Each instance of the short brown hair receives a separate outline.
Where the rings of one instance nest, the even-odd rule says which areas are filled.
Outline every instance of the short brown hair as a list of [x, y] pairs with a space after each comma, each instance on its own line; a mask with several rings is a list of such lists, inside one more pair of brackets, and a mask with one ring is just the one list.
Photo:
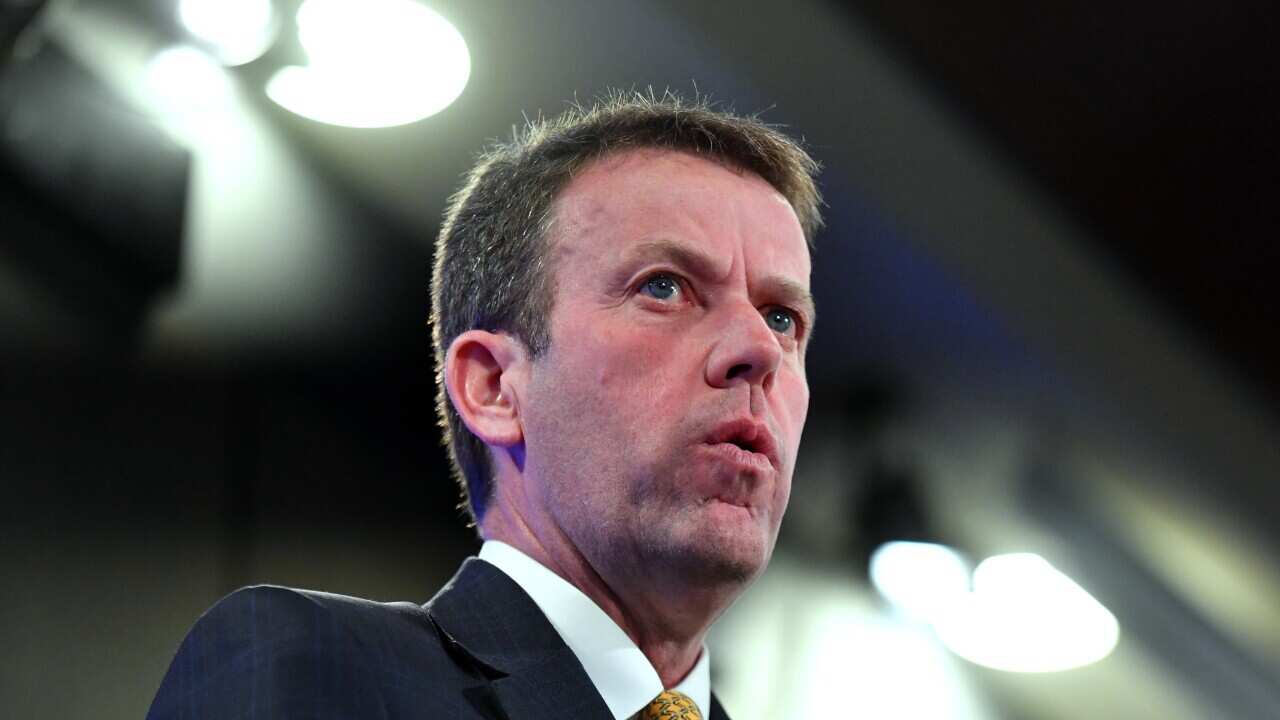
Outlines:
[[431, 322], [436, 366], [437, 412], [466, 508], [477, 523], [483, 516], [491, 496], [491, 464], [486, 445], [466, 428], [448, 397], [443, 376], [446, 351], [454, 338], [471, 329], [509, 332], [524, 342], [532, 356], [537, 357], [549, 347], [549, 320], [554, 292], [548, 237], [554, 200], [568, 181], [586, 165], [608, 154], [635, 148], [669, 149], [696, 154], [760, 176], [788, 199], [810, 244], [821, 225], [821, 197], [814, 181], [819, 167], [799, 143], [754, 116], [742, 116], [718, 108], [702, 97], [687, 101], [669, 92], [660, 95], [614, 91], [587, 107], [576, 104], [556, 118], [531, 120], [507, 142], [496, 142], [483, 151], [459, 191], [450, 198], [435, 248]]

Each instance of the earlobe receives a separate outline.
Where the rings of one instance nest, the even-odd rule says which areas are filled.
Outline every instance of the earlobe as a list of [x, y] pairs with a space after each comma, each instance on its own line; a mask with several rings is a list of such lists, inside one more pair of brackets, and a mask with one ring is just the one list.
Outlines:
[[471, 432], [492, 447], [511, 447], [523, 441], [523, 432], [519, 415], [518, 392], [514, 385], [525, 358], [524, 345], [510, 335], [479, 330], [472, 330], [457, 336], [446, 353], [444, 379], [450, 400], [463, 422]]

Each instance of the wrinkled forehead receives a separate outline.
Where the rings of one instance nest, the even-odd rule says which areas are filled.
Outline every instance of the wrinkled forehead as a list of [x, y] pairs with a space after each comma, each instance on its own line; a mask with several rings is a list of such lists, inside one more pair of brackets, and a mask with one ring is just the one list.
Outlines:
[[809, 250], [794, 209], [783, 195], [760, 176], [735, 165], [681, 151], [657, 149], [635, 149], [609, 154], [582, 167], [560, 192], [553, 205], [550, 238], [553, 256], [587, 250], [574, 241], [589, 236], [596, 251], [617, 251], [616, 242], [663, 235], [696, 242], [721, 256], [731, 247], [707, 247], [733, 240], [750, 242], [753, 252], [765, 254], [768, 262], [781, 262], [807, 280], [809, 273]]

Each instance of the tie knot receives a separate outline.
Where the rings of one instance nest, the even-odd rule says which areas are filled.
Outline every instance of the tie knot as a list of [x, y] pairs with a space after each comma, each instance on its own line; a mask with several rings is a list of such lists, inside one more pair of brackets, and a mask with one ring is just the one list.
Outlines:
[[639, 716], [643, 720], [704, 720], [694, 701], [686, 695], [674, 690], [665, 690], [642, 711]]

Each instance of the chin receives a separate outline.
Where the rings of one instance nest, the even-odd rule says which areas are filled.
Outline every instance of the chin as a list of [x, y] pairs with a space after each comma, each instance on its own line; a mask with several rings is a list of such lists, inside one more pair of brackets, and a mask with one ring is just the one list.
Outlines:
[[729, 557], [722, 555], [714, 558], [708, 558], [703, 567], [708, 579], [716, 583], [746, 585], [754, 581], [763, 570], [766, 562], [758, 558]]
[[684, 565], [683, 571], [693, 576], [703, 578], [708, 582], [746, 584], [754, 580], [764, 569], [770, 559], [773, 542], [757, 534], [749, 536], [738, 533], [702, 533], [686, 545], [684, 555], [680, 564]]

